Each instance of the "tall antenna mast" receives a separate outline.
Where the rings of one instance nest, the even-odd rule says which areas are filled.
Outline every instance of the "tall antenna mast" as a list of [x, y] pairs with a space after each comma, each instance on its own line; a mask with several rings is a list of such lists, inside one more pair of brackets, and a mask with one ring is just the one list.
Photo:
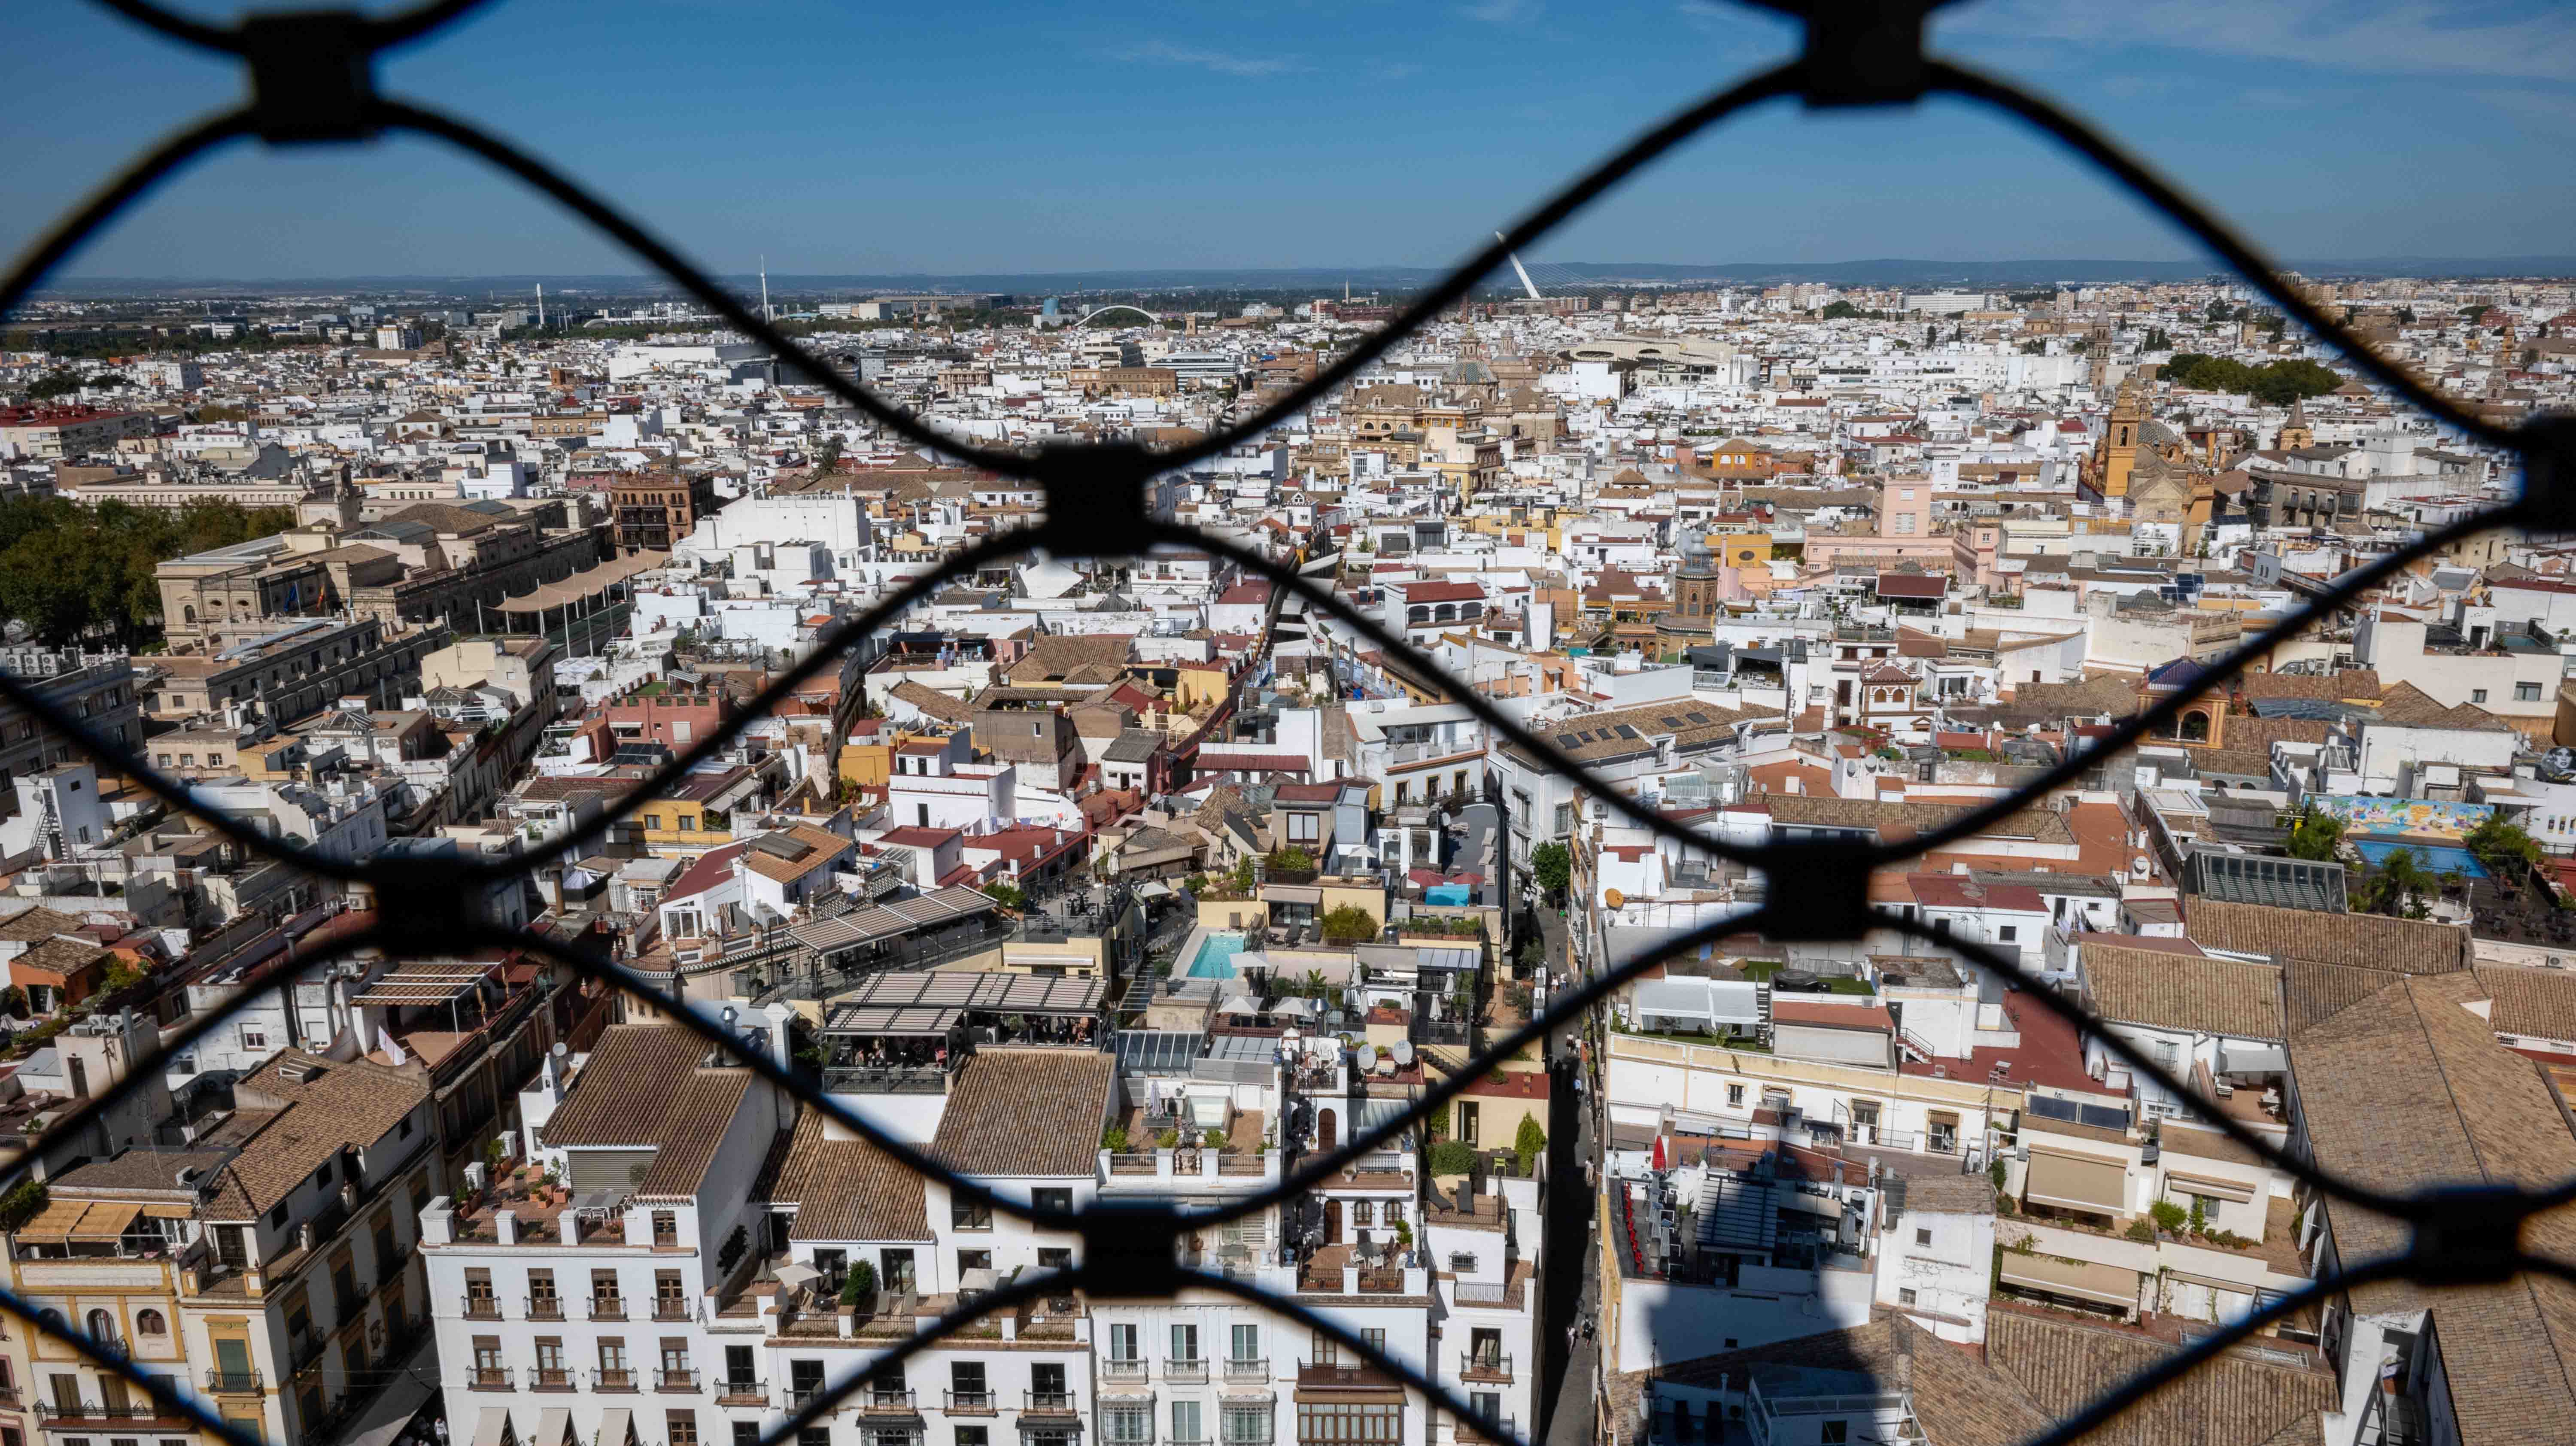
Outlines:
[[762, 315], [765, 322], [774, 319], [771, 314], [765, 271], [765, 254], [761, 259], [760, 281], [762, 302]]
[[537, 327], [540, 332], [544, 331], [545, 323], [544, 298], [542, 284], [538, 283], [535, 288], [537, 307]]

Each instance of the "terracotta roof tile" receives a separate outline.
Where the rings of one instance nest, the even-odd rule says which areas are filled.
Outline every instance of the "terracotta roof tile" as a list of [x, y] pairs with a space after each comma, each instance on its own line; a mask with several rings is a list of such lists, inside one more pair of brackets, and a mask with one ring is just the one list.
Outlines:
[[2204, 895], [2192, 898], [2185, 922], [2185, 935], [2206, 949], [2382, 970], [2392, 973], [2427, 974], [2466, 969], [2471, 961], [2471, 937], [2467, 928], [2429, 920], [2409, 920], [2362, 913], [2337, 914], [2221, 900]]
[[987, 1047], [965, 1064], [956, 1076], [930, 1149], [960, 1172], [983, 1175], [1088, 1176], [1095, 1170], [1100, 1138], [1108, 1115], [1114, 1061], [1110, 1055], [1089, 1050]]
[[771, 1197], [773, 1203], [798, 1205], [790, 1239], [817, 1241], [927, 1241], [934, 1238], [928, 1226], [922, 1178], [866, 1139], [832, 1139], [831, 1127], [819, 1112], [807, 1111], [797, 1126]]
[[2284, 1039], [2279, 969], [2270, 965], [2155, 950], [2138, 950], [2088, 941], [2081, 950], [2081, 969], [2096, 1012], [2109, 1021], [2254, 1039]]
[[[2364, 1187], [2400, 1194], [2461, 1182], [2535, 1189], [2576, 1178], [2576, 1137], [2539, 1067], [2495, 1042], [2489, 1023], [2466, 1007], [2484, 995], [2476, 976], [2464, 970], [2443, 975], [2396, 977], [2386, 988], [2290, 1039], [2290, 1056], [2302, 1125], [2322, 1166]], [[2460, 1439], [2469, 1446], [2565, 1440], [2565, 1423], [2576, 1418], [2576, 1284], [2525, 1274], [2496, 1285], [2430, 1286], [2392, 1280], [2353, 1288], [2353, 1309], [2371, 1315], [2431, 1310]], [[2329, 1201], [2327, 1218], [2337, 1256], [2348, 1263], [2404, 1251], [2409, 1228], [2391, 1217]], [[2560, 1205], [2528, 1219], [2521, 1244], [2536, 1255], [2576, 1259], [2576, 1206]]]

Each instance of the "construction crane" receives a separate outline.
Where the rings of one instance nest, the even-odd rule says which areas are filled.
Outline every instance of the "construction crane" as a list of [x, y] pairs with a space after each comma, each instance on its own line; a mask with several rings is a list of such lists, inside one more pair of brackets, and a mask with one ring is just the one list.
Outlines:
[[[1507, 256], [1529, 300], [1538, 301], [1544, 299], [1515, 252], [1507, 252]], [[1503, 234], [1498, 231], [1493, 234], [1499, 243], [1506, 240]]]

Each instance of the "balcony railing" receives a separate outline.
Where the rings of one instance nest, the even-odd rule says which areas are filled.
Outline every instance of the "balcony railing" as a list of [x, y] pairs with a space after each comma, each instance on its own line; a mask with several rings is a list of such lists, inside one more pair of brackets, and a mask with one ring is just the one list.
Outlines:
[[944, 1409], [951, 1414], [990, 1414], [998, 1411], [998, 1396], [992, 1391], [964, 1391], [951, 1389], [944, 1392]]
[[692, 1368], [658, 1369], [654, 1371], [654, 1390], [667, 1392], [694, 1392], [700, 1389], [700, 1377]]
[[1456, 1424], [1456, 1437], [1461, 1440], [1497, 1443], [1510, 1443], [1518, 1440], [1516, 1417], [1509, 1415], [1460, 1418]]
[[1270, 1366], [1267, 1358], [1228, 1358], [1224, 1363], [1224, 1377], [1229, 1382], [1266, 1381], [1270, 1379]]
[[911, 1389], [881, 1389], [870, 1387], [857, 1392], [851, 1399], [858, 1410], [864, 1412], [898, 1414], [911, 1414], [917, 1412], [916, 1395]]
[[632, 1369], [601, 1367], [593, 1371], [593, 1390], [605, 1392], [632, 1392], [638, 1389], [636, 1374]]
[[1163, 1371], [1165, 1379], [1176, 1382], [1205, 1382], [1209, 1375], [1209, 1362], [1203, 1357], [1186, 1358], [1166, 1358]]
[[661, 1322], [684, 1321], [691, 1319], [689, 1301], [684, 1297], [657, 1297], [654, 1302], [653, 1319]]
[[563, 1300], [558, 1296], [531, 1296], [524, 1298], [525, 1319], [536, 1321], [561, 1321], [564, 1317]]
[[1125, 1359], [1111, 1358], [1101, 1362], [1101, 1374], [1104, 1380], [1122, 1382], [1142, 1382], [1148, 1378], [1149, 1365], [1144, 1359]]
[[622, 1296], [594, 1296], [589, 1300], [589, 1319], [596, 1321], [623, 1321], [626, 1317], [625, 1301]]
[[469, 1295], [464, 1302], [463, 1314], [466, 1319], [499, 1320], [501, 1316], [496, 1297], [478, 1297]]
[[257, 1370], [241, 1371], [228, 1371], [210, 1368], [203, 1374], [208, 1392], [233, 1393], [251, 1393], [263, 1390], [263, 1374]]
[[468, 1385], [472, 1390], [508, 1390], [513, 1388], [514, 1370], [508, 1367], [474, 1367], [469, 1370]]
[[[40, 1419], [76, 1422], [85, 1421], [115, 1422], [122, 1421], [145, 1421], [163, 1418], [164, 1410], [147, 1397], [118, 1404], [38, 1401], [37, 1410]], [[177, 1412], [168, 1412], [169, 1417], [176, 1418]]]
[[1068, 1391], [1051, 1391], [1025, 1390], [1023, 1412], [1056, 1415], [1073, 1415], [1076, 1411], [1074, 1394]]
[[1514, 1378], [1513, 1359], [1510, 1355], [1470, 1353], [1461, 1358], [1460, 1379], [1487, 1382], [1511, 1382]]
[[769, 1391], [766, 1383], [755, 1379], [735, 1378], [718, 1381], [715, 1385], [717, 1403], [721, 1405], [767, 1405], [769, 1400]]
[[533, 1391], [569, 1391], [575, 1388], [574, 1376], [570, 1370], [559, 1366], [541, 1366], [531, 1368], [528, 1388]]

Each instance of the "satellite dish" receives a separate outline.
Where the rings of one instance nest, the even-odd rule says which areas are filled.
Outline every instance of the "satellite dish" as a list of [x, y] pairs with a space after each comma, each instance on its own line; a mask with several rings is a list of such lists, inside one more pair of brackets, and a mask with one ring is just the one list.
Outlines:
[[1624, 903], [1624, 895], [1621, 890], [1614, 888], [1605, 891], [1605, 902], [1611, 908], [1616, 909], [1622, 907]]

